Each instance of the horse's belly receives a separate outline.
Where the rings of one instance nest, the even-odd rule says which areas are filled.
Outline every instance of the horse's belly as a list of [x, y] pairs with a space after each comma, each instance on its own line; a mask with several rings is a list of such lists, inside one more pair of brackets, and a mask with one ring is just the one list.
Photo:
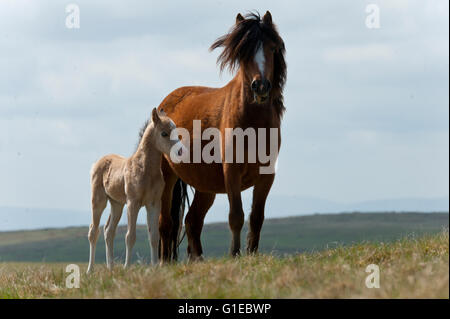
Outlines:
[[179, 176], [183, 181], [192, 186], [197, 190], [203, 192], [222, 193], [226, 193], [223, 173], [222, 164], [218, 163], [204, 164], [206, 163], [182, 163], [176, 164], [170, 163], [171, 168], [173, 169], [177, 176]]
[[[218, 193], [226, 193], [222, 164], [217, 163], [207, 164], [184, 163], [176, 164], [170, 163], [170, 165], [178, 177], [179, 177], [185, 182], [201, 192]], [[245, 190], [253, 186], [259, 175], [259, 167], [255, 164], [242, 165], [241, 178], [241, 191]]]

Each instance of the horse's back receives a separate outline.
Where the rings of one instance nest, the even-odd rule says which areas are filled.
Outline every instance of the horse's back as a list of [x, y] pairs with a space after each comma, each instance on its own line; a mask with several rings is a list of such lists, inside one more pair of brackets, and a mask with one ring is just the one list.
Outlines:
[[[169, 116], [173, 116], [176, 111], [181, 107], [187, 104], [189, 104], [189, 100], [196, 100], [201, 99], [206, 96], [217, 91], [219, 89], [210, 87], [198, 86], [185, 86], [176, 89], [167, 95], [161, 103], [159, 107], [160, 111], [162, 108]], [[201, 106], [201, 103], [197, 103], [197, 106]]]
[[118, 192], [111, 189], [123, 189], [123, 169], [127, 160], [125, 157], [115, 154], [110, 154], [104, 156], [94, 163], [91, 170], [91, 184], [94, 186], [103, 186], [107, 194], [111, 192], [115, 193]]
[[92, 176], [99, 173], [100, 172], [110, 168], [112, 166], [117, 166], [122, 164], [126, 162], [126, 158], [122, 156], [115, 154], [109, 154], [102, 157], [97, 161], [93, 164], [91, 171], [91, 176]]

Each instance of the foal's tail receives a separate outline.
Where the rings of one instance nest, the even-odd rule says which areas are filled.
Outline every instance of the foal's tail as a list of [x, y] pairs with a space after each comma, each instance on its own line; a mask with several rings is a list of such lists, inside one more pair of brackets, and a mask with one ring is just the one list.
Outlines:
[[[190, 205], [187, 189], [187, 184], [180, 179], [178, 179], [174, 187], [172, 195], [171, 209], [172, 225], [173, 225], [171, 235], [170, 244], [171, 256], [172, 260], [177, 261], [178, 257], [179, 250], [179, 246], [184, 238], [184, 234], [182, 235], [182, 230], [184, 214], [184, 211], [187, 203], [189, 209]], [[161, 248], [159, 248], [159, 256], [161, 259]]]

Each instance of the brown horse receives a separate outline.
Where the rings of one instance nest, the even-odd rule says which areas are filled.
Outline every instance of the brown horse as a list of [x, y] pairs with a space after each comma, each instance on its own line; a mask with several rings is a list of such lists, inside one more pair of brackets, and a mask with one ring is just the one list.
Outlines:
[[[242, 128], [253, 128], [257, 130], [256, 139], [260, 134], [258, 129], [277, 128], [277, 155], [280, 143], [280, 123], [284, 111], [283, 98], [283, 89], [286, 78], [285, 48], [284, 43], [272, 21], [271, 14], [267, 11], [262, 20], [258, 14], [250, 13], [244, 17], [239, 13], [236, 18], [236, 22], [229, 33], [217, 39], [209, 49], [224, 48], [218, 59], [221, 70], [228, 67], [232, 72], [237, 70], [235, 77], [223, 88], [215, 88], [192, 86], [178, 88], [167, 96], [159, 106], [172, 118], [176, 125], [190, 132], [190, 146], [200, 139], [202, 149], [209, 142], [200, 138], [199, 132], [195, 132], [193, 120], [201, 120], [201, 128], [217, 128], [224, 137], [227, 129]], [[176, 241], [179, 226], [176, 217], [180, 207], [172, 207], [175, 202], [179, 204], [179, 194], [173, 194], [174, 186], [179, 178], [196, 188], [194, 198], [185, 219], [185, 227], [188, 240], [188, 255], [191, 260], [202, 259], [202, 248], [200, 238], [205, 216], [214, 201], [216, 193], [227, 193], [230, 205], [229, 221], [232, 237], [230, 253], [235, 256], [240, 254], [240, 234], [245, 219], [241, 199], [241, 191], [253, 186], [253, 197], [247, 241], [247, 253], [253, 253], [257, 251], [264, 215], [265, 202], [274, 180], [275, 173], [261, 174], [259, 168], [265, 165], [258, 159], [255, 163], [248, 160], [249, 141], [245, 141], [245, 152], [243, 161], [228, 162], [224, 160], [225, 141], [221, 140], [221, 162], [206, 163], [205, 161], [174, 164], [166, 155], [161, 164], [165, 182], [160, 219], [161, 253], [164, 261], [168, 261], [175, 255]], [[269, 137], [266, 133], [265, 144], [269, 144]], [[189, 154], [195, 158], [192, 147]], [[235, 150], [233, 159], [237, 159], [234, 145]]]

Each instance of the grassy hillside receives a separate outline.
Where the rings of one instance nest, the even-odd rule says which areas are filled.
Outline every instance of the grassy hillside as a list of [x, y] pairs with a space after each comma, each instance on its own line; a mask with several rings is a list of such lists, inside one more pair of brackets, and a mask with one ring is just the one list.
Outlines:
[[[389, 242], [407, 235], [419, 235], [440, 232], [443, 228], [448, 227], [449, 217], [448, 213], [347, 213], [349, 214], [316, 215], [265, 220], [262, 232], [260, 248], [261, 252], [277, 255], [319, 251], [326, 249], [366, 241], [375, 242]], [[34, 231], [0, 232], [0, 261], [47, 262], [84, 262], [88, 261], [89, 246], [87, 238], [87, 227], [75, 227], [71, 228], [38, 230]], [[230, 234], [226, 223], [206, 224], [202, 235], [205, 257], [222, 257], [226, 255], [230, 241]], [[149, 258], [149, 249], [146, 230], [145, 226], [139, 226], [137, 236], [137, 241], [134, 252], [134, 260], [147, 262]], [[115, 255], [119, 262], [123, 262], [125, 251], [124, 238], [126, 227], [119, 227], [115, 243]], [[97, 245], [97, 261], [101, 263], [105, 261], [105, 252], [104, 241], [101, 235]], [[186, 249], [186, 239], [180, 247], [180, 252], [183, 257]], [[244, 234], [248, 230], [245, 225]]]
[[[409, 298], [449, 298], [449, 239], [448, 230], [432, 235], [426, 235], [416, 238], [407, 237], [390, 243], [362, 243], [344, 247], [339, 247], [317, 252], [278, 257], [272, 255], [246, 256], [235, 259], [227, 258], [213, 258], [197, 263], [181, 263], [158, 267], [135, 265], [127, 270], [117, 267], [111, 272], [107, 271], [104, 265], [98, 265], [93, 274], [85, 276], [86, 264], [81, 264], [80, 289], [67, 289], [65, 283], [67, 274], [64, 272], [66, 264], [60, 263], [0, 263], [0, 298], [200, 298]], [[366, 266], [373, 263], [380, 267], [380, 287], [371, 289], [366, 287]]]

